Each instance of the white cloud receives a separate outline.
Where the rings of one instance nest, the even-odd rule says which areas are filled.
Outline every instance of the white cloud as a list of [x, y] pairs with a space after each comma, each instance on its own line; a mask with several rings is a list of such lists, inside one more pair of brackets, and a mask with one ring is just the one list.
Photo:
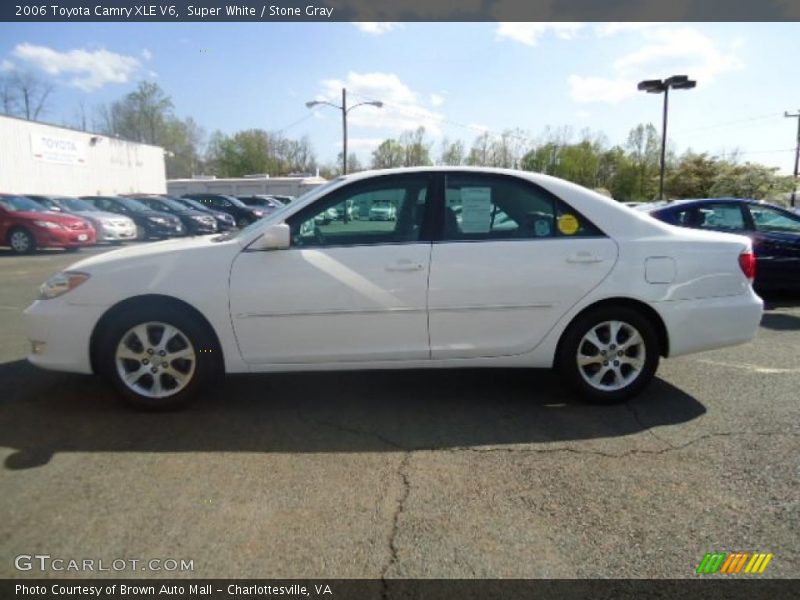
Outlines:
[[438, 107], [444, 104], [445, 99], [443, 95], [436, 93], [432, 93], [430, 96], [430, 102], [434, 107]]
[[396, 29], [402, 28], [404, 24], [397, 22], [354, 22], [351, 24], [363, 32], [373, 35], [382, 35]]
[[141, 55], [144, 60], [148, 61], [152, 59], [153, 58], [153, 54], [152, 53], [149, 49], [146, 48], [141, 51]]
[[665, 78], [675, 74], [686, 74], [698, 81], [698, 86], [704, 86], [713, 82], [720, 75], [743, 68], [744, 64], [738, 53], [741, 48], [741, 40], [733, 40], [725, 47], [720, 46], [716, 41], [692, 27], [661, 27], [648, 32], [646, 42], [633, 51], [618, 58], [613, 64], [613, 72], [605, 76], [585, 76], [574, 74], [569, 76], [568, 82], [572, 99], [581, 103], [596, 102], [617, 103], [637, 94], [636, 84], [643, 79]]
[[619, 33], [638, 32], [643, 30], [652, 28], [662, 24], [655, 22], [610, 22], [606, 23], [597, 23], [594, 28], [598, 36], [605, 37], [615, 35]]
[[588, 119], [591, 115], [592, 114], [588, 111], [584, 110], [580, 110], [576, 111], [575, 116], [580, 119]]
[[15, 67], [14, 63], [7, 59], [3, 59], [0, 63], [0, 72], [8, 72], [12, 71], [16, 68]]
[[346, 88], [348, 92], [348, 104], [352, 105], [358, 102], [377, 100], [385, 102], [382, 108], [368, 106], [360, 107], [348, 114], [348, 122], [355, 127], [382, 128], [396, 134], [423, 126], [430, 135], [440, 136], [441, 115], [425, 107], [418, 93], [412, 90], [395, 74], [378, 72], [368, 73], [349, 72], [345, 80], [331, 79], [322, 82], [322, 93], [316, 98], [337, 104], [341, 103], [341, 88]]
[[136, 57], [122, 55], [103, 49], [91, 50], [77, 49], [60, 52], [45, 46], [39, 46], [23, 42], [14, 48], [13, 55], [18, 59], [51, 75], [71, 74], [70, 84], [84, 91], [92, 91], [111, 83], [127, 83], [142, 64]]
[[547, 33], [551, 32], [561, 39], [572, 39], [586, 25], [578, 22], [500, 22], [495, 31], [497, 40], [509, 39], [530, 46], [536, 45], [540, 37]]

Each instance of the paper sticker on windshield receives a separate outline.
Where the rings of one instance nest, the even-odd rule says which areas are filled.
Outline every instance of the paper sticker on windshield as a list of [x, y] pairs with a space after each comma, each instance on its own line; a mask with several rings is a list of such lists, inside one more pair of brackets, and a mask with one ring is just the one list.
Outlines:
[[491, 214], [492, 210], [491, 201], [491, 189], [487, 187], [461, 187], [461, 195], [462, 209], [461, 218], [461, 229], [463, 233], [489, 233], [491, 225]]
[[571, 214], [564, 214], [558, 218], [558, 228], [561, 233], [565, 235], [574, 235], [579, 229], [579, 224], [577, 218]]
[[550, 221], [542, 219], [535, 220], [534, 227], [535, 235], [538, 237], [546, 237], [550, 235], [551, 230]]

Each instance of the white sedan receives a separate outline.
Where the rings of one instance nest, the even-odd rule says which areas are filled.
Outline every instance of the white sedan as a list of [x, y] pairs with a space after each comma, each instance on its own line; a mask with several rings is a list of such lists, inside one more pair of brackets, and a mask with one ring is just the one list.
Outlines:
[[[319, 370], [473, 367], [556, 367], [574, 390], [586, 400], [603, 403], [621, 401], [638, 393], [652, 380], [660, 359], [747, 342], [756, 334], [764, 306], [751, 287], [756, 266], [749, 238], [674, 227], [623, 206], [616, 201], [563, 180], [527, 172], [472, 168], [414, 168], [361, 173], [337, 178], [240, 231], [220, 235], [167, 241], [109, 252], [80, 261], [42, 284], [41, 297], [24, 312], [33, 363], [45, 368], [106, 376], [126, 400], [144, 408], [168, 408], [186, 403], [216, 374]], [[368, 198], [396, 197], [396, 220], [343, 223], [317, 217]]]

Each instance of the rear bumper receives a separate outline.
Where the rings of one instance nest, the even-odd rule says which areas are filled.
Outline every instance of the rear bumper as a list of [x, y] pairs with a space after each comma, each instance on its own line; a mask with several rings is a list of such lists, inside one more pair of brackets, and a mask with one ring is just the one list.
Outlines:
[[90, 337], [96, 323], [105, 311], [107, 307], [90, 305], [71, 305], [57, 298], [49, 300], [37, 300], [24, 311], [24, 322], [26, 334], [33, 347], [34, 341], [38, 346], [38, 352], [31, 351], [28, 357], [29, 362], [41, 368], [80, 373], [91, 373], [90, 351]]
[[660, 302], [652, 304], [664, 321], [669, 337], [669, 356], [671, 357], [745, 343], [753, 339], [759, 327], [763, 312], [763, 300], [749, 287], [747, 292], [739, 295], [714, 298]]

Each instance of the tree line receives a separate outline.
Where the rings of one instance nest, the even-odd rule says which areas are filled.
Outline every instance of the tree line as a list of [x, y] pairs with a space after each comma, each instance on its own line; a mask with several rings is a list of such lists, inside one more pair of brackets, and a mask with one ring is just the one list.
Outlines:
[[[423, 126], [382, 142], [371, 154], [369, 164], [363, 164], [354, 153], [348, 155], [348, 171], [431, 165], [462, 165], [513, 168], [550, 174], [596, 190], [622, 201], [649, 201], [657, 196], [660, 165], [660, 134], [652, 124], [639, 124], [630, 131], [624, 144], [611, 145], [603, 134], [586, 129], [575, 134], [571, 128], [547, 129], [535, 141], [519, 128], [497, 133], [482, 130], [468, 147], [462, 140], [444, 138], [436, 145]], [[280, 132], [257, 128], [226, 134], [218, 130], [209, 135], [192, 117], [177, 117], [172, 100], [156, 83], [143, 81], [132, 91], [114, 102], [94, 108], [90, 127], [99, 133], [166, 148], [167, 178], [183, 178], [201, 174], [228, 177], [267, 173], [273, 176], [318, 172], [329, 179], [340, 174], [341, 153], [334, 164], [319, 164], [308, 136], [293, 140]], [[665, 191], [669, 198], [693, 198], [727, 196], [778, 199], [792, 189], [793, 178], [778, 175], [778, 169], [740, 160], [738, 155], [719, 156], [687, 150], [684, 154], [667, 153]], [[54, 88], [31, 74], [14, 73], [0, 78], [0, 105], [4, 113], [37, 121], [46, 112]], [[71, 126], [88, 130], [90, 117], [82, 103]]]

